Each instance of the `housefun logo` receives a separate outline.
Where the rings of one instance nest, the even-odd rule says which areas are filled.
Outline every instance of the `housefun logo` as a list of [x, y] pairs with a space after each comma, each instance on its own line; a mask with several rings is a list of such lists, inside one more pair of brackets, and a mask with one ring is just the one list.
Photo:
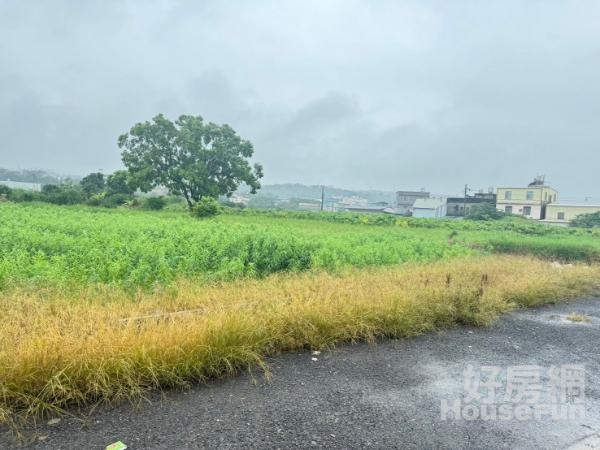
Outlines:
[[585, 365], [564, 365], [545, 368], [537, 365], [503, 366], [479, 366], [479, 370], [469, 364], [464, 372], [464, 392], [462, 397], [451, 400], [445, 399], [441, 401], [441, 420], [502, 420], [506, 421], [515, 420], [521, 421], [550, 419], [555, 420], [585, 420]]

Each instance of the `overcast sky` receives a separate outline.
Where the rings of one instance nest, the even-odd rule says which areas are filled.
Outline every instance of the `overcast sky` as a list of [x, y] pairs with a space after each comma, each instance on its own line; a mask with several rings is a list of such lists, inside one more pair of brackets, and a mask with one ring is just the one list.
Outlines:
[[265, 183], [295, 182], [388, 190], [426, 188], [439, 193], [456, 194], [466, 182], [476, 188], [525, 184], [537, 174], [543, 174], [566, 198], [600, 197], [600, 1], [426, 1], [355, 1], [351, 0], [281, 1], [42, 1], [0, 0], [0, 167], [48, 169], [62, 173], [83, 174], [100, 169], [110, 171], [121, 168], [117, 137], [136, 123], [161, 112], [174, 119], [181, 114], [202, 115], [206, 120], [229, 124], [255, 145], [255, 159], [265, 166]]

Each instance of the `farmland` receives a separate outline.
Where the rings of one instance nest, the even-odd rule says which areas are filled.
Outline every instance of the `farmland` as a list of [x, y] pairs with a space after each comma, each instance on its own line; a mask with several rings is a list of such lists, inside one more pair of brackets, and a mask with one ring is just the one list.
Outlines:
[[0, 288], [29, 285], [73, 287], [100, 283], [132, 288], [167, 285], [178, 279], [217, 280], [265, 276], [273, 273], [317, 269], [332, 271], [347, 267], [388, 266], [408, 262], [429, 262], [457, 257], [494, 252], [533, 254], [567, 260], [600, 261], [600, 236], [584, 230], [552, 228], [524, 223], [502, 222], [498, 223], [459, 221], [410, 221], [387, 216], [380, 216], [391, 222], [380, 225], [376, 217], [361, 216], [354, 220], [352, 215], [309, 215], [228, 214], [209, 220], [195, 220], [182, 213], [172, 213], [33, 205], [7, 205], [0, 205]]
[[[292, 349], [330, 347], [340, 342], [390, 337], [404, 337], [459, 324], [487, 325], [502, 313], [516, 307], [533, 306], [580, 295], [596, 288], [600, 274], [600, 235], [590, 230], [550, 228], [515, 219], [492, 222], [411, 220], [385, 216], [234, 211], [209, 219], [197, 220], [179, 211], [149, 211], [2, 203], [0, 207], [0, 406], [0, 422], [11, 423], [56, 414], [74, 406], [139, 399], [148, 389], [184, 386], [213, 377], [231, 375], [253, 364], [268, 370], [263, 357]], [[554, 261], [573, 262], [574, 266], [552, 266]]]

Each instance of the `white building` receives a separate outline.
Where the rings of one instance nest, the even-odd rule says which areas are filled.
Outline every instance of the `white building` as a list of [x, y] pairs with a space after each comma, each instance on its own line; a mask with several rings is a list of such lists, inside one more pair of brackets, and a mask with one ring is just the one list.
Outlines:
[[592, 204], [585, 202], [581, 203], [558, 203], [548, 204], [546, 208], [545, 222], [567, 225], [579, 215], [590, 214], [600, 212], [600, 204]]
[[420, 198], [416, 200], [413, 206], [413, 217], [422, 218], [441, 218], [446, 216], [447, 210], [447, 206], [446, 199], [441, 197], [435, 197], [431, 198]]
[[6, 180], [0, 180], [0, 185], [4, 185], [12, 189], [20, 189], [39, 192], [41, 189], [41, 184], [37, 183], [26, 182], [22, 182]]
[[396, 191], [396, 203], [395, 214], [408, 215], [412, 213], [414, 204], [417, 199], [426, 199], [430, 197], [430, 193], [423, 189], [420, 191]]

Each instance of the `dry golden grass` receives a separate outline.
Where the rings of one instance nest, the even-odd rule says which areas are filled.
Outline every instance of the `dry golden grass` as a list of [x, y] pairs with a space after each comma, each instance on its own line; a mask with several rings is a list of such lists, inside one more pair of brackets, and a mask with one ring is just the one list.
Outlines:
[[148, 389], [185, 386], [189, 382], [230, 375], [249, 365], [264, 366], [264, 356], [299, 348], [322, 349], [343, 341], [370, 340], [382, 336], [405, 337], [460, 323], [485, 325], [507, 310], [520, 306], [532, 306], [583, 294], [597, 286], [600, 268], [580, 265], [561, 270], [553, 269], [549, 263], [528, 258], [504, 256], [475, 258], [428, 264], [364, 270], [352, 270], [336, 275], [321, 273], [275, 276], [262, 280], [248, 280], [211, 286], [182, 282], [176, 287], [133, 296], [117, 289], [97, 287], [77, 293], [14, 291], [0, 295], [0, 423], [47, 417], [68, 407], [104, 402], [139, 399]]

